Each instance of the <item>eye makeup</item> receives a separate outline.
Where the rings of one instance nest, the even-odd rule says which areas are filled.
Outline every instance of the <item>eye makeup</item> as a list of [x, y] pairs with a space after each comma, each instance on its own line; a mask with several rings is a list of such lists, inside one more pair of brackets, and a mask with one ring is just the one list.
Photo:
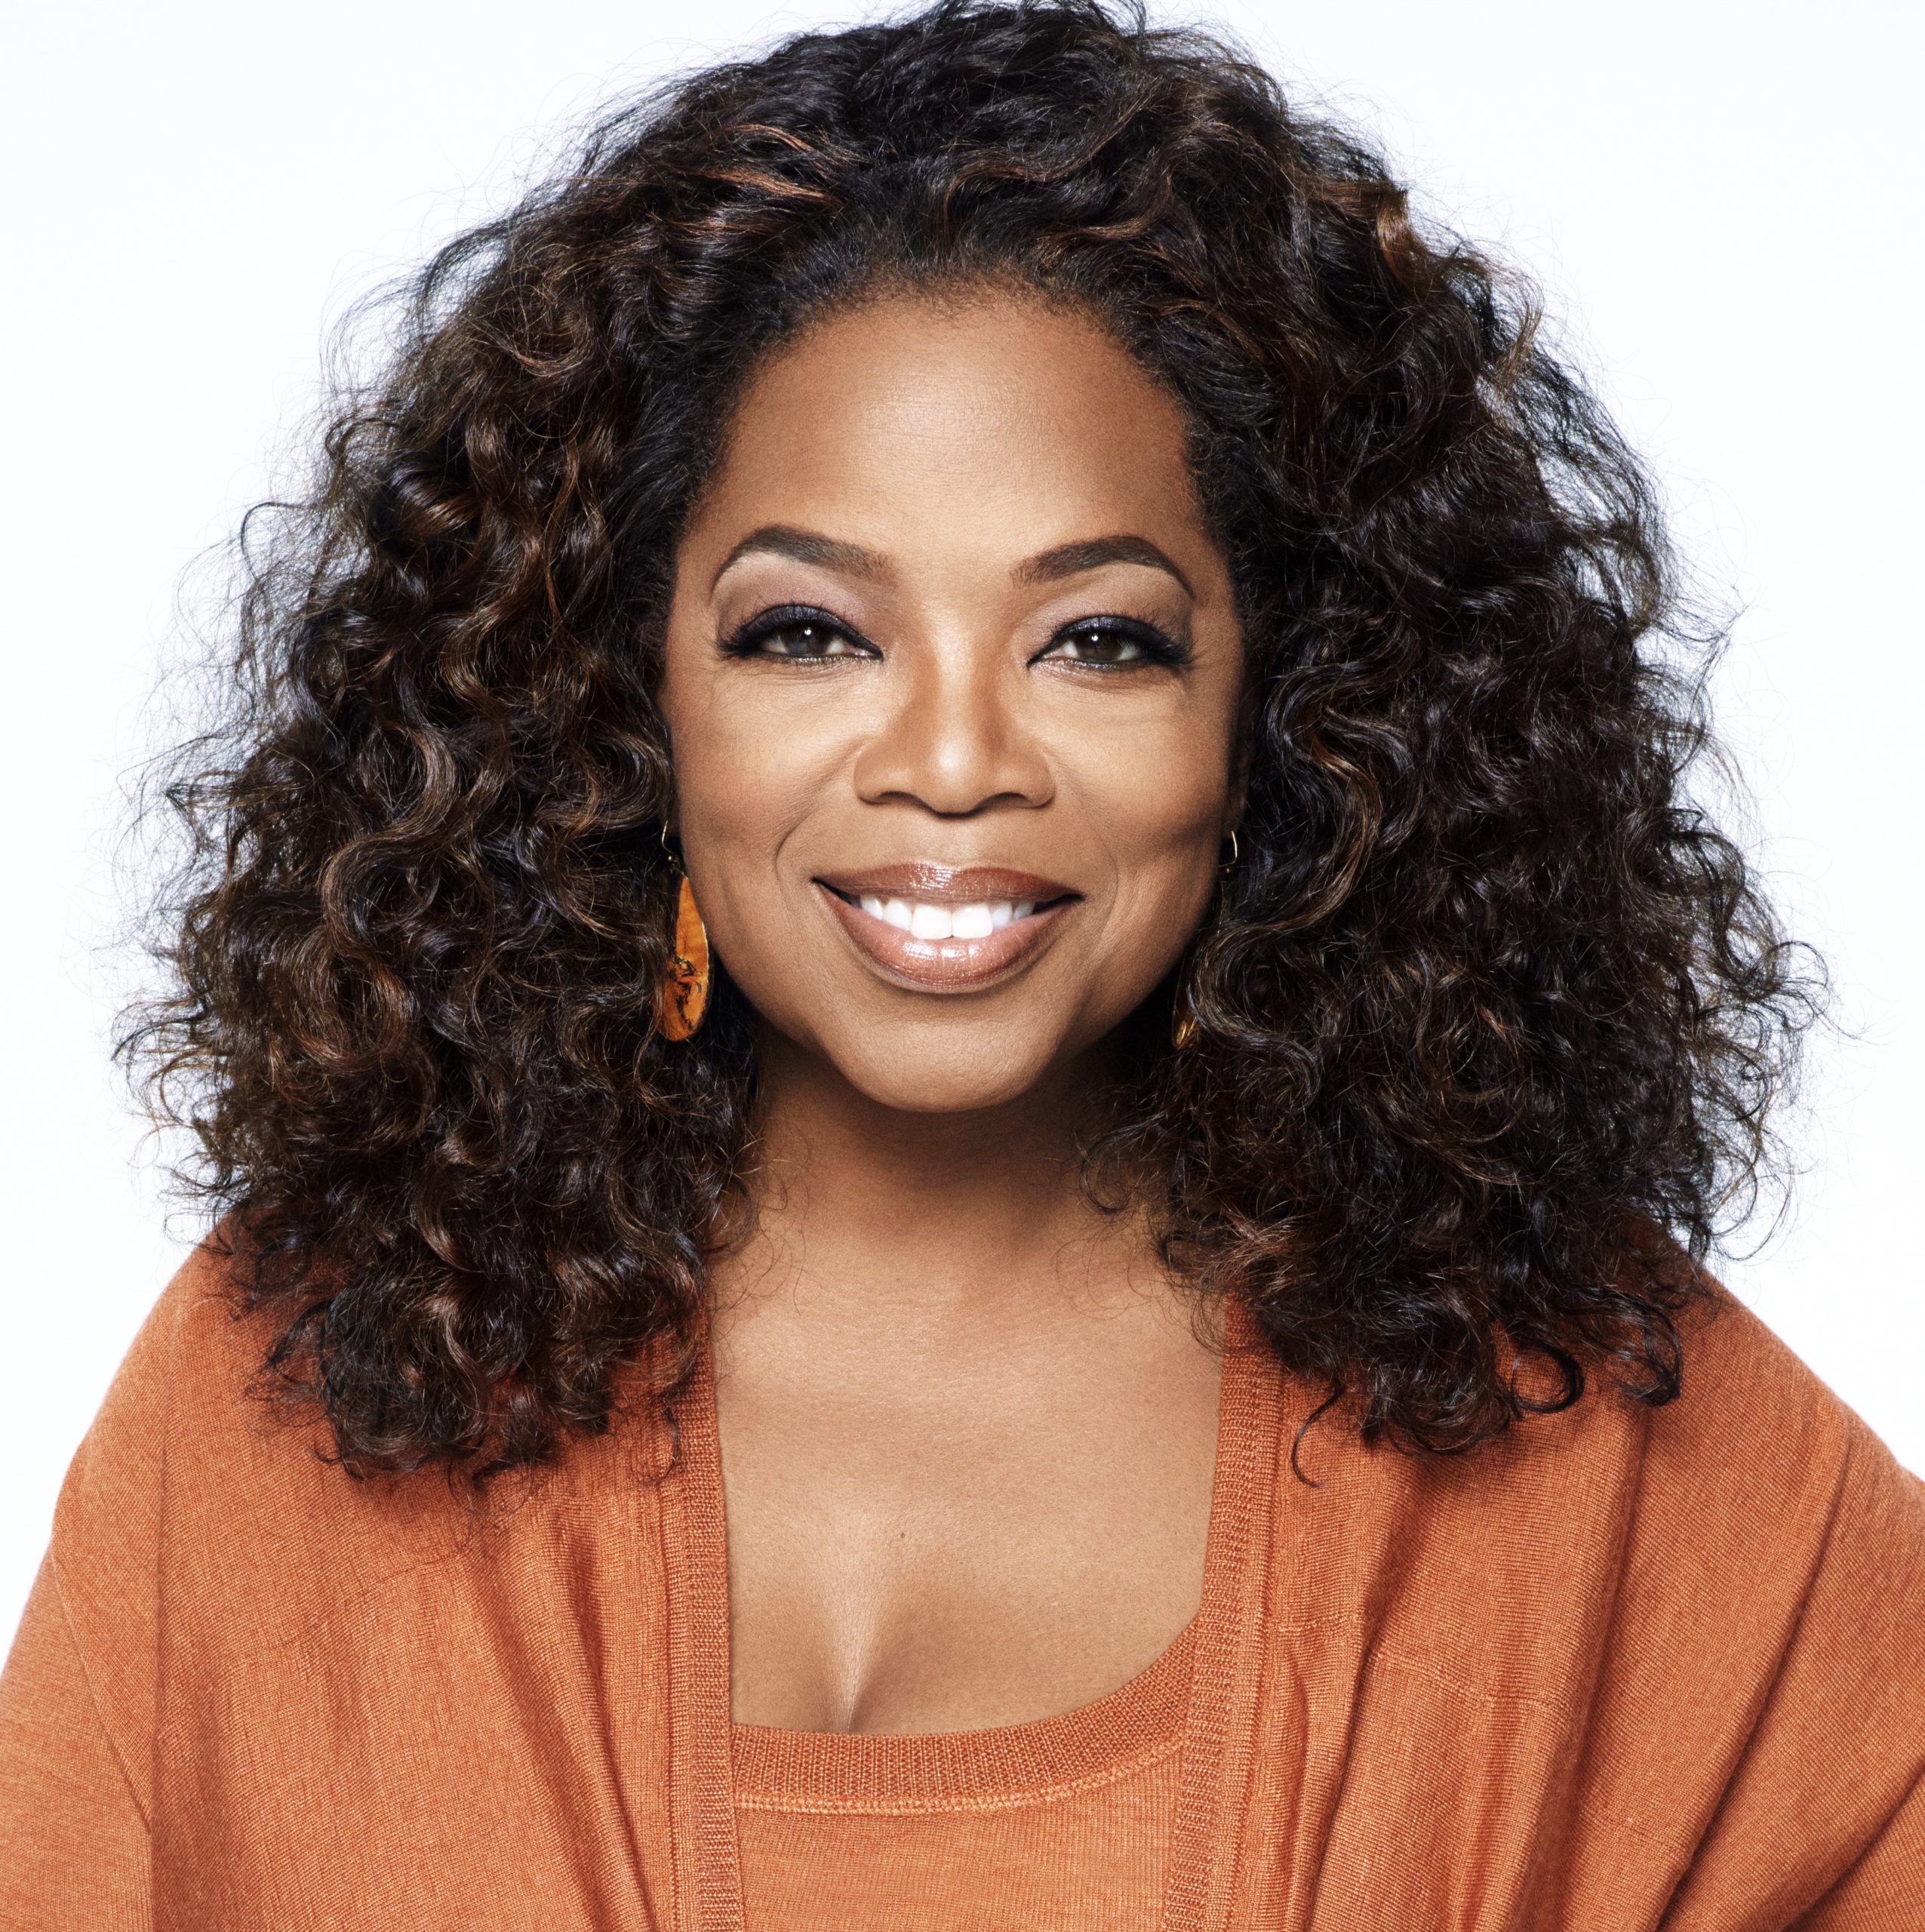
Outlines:
[[[739, 658], [761, 657], [780, 661], [810, 663], [857, 656], [877, 656], [880, 654], [847, 624], [819, 607], [786, 603], [758, 612], [718, 641], [718, 649], [722, 655]], [[786, 639], [804, 647], [798, 649], [769, 649], [764, 648], [779, 639]], [[838, 641], [856, 648], [838, 651], [831, 648]]]
[[[1189, 642], [1146, 619], [1111, 613], [1078, 618], [1060, 626], [1030, 661], [1065, 663], [1099, 672], [1125, 671], [1152, 666], [1174, 669], [1187, 665], [1192, 654]], [[811, 664], [881, 653], [844, 621], [819, 607], [789, 603], [773, 606], [752, 617], [718, 640], [717, 649], [724, 656]], [[799, 648], [767, 648], [781, 641]]]
[[[1147, 620], [1116, 614], [1105, 614], [1078, 619], [1060, 627], [1035, 662], [1047, 659], [1074, 663], [1095, 670], [1127, 670], [1148, 665], [1177, 669], [1188, 663], [1192, 654], [1189, 643]], [[1074, 648], [1072, 654], [1062, 652], [1065, 645]]]

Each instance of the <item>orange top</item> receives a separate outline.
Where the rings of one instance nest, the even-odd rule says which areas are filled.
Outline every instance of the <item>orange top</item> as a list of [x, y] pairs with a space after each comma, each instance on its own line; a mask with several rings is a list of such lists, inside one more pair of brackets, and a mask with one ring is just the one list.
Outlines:
[[844, 1932], [851, 1926], [911, 1925], [918, 1932], [973, 1932], [979, 1927], [1050, 1927], [1052, 1932], [1154, 1932], [1158, 1922], [1180, 1782], [1180, 1755], [1197, 1624], [1194, 1620], [1157, 1661], [1115, 1693], [1065, 1715], [995, 1728], [924, 1735], [866, 1737], [733, 1724], [732, 1752], [737, 1844], [746, 1924], [790, 1932]]
[[472, 1515], [438, 1480], [357, 1483], [306, 1453], [325, 1436], [269, 1419], [241, 1398], [266, 1331], [226, 1315], [219, 1260], [203, 1251], [165, 1291], [133, 1346], [62, 1487], [51, 1546], [0, 1684], [0, 1925], [69, 1932], [583, 1929], [725, 1932], [767, 1925], [1150, 1924], [1168, 1932], [1499, 1932], [1925, 1927], [1925, 1487], [1764, 1326], [1729, 1297], [1687, 1334], [1685, 1395], [1653, 1411], [1605, 1391], [1463, 1457], [1414, 1460], [1321, 1420], [1291, 1475], [1289, 1445], [1316, 1396], [1278, 1368], [1233, 1308], [1201, 1610], [1178, 1647], [1109, 1700], [1040, 1724], [905, 1740], [758, 1731], [730, 1721], [724, 1530], [707, 1364], [678, 1411], [683, 1454], [663, 1481], [668, 1431], [637, 1416], [570, 1447], [512, 1512]]

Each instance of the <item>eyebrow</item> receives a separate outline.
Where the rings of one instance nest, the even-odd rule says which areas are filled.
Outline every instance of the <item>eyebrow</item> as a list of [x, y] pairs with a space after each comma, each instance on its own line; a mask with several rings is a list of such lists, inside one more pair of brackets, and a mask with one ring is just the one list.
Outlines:
[[[711, 589], [731, 565], [749, 553], [764, 552], [780, 555], [859, 578], [887, 582], [893, 574], [885, 557], [862, 546], [789, 525], [769, 524], [752, 531], [732, 548], [712, 578]], [[1020, 562], [1011, 571], [1011, 580], [1021, 586], [1055, 582], [1114, 561], [1133, 563], [1167, 572], [1194, 598], [1195, 593], [1184, 573], [1160, 548], [1139, 536], [1118, 534], [1056, 546]]]
[[1195, 595], [1182, 570], [1160, 549], [1145, 539], [1129, 534], [1118, 534], [1059, 546], [1044, 551], [1020, 564], [1012, 571], [1012, 580], [1022, 585], [1055, 581], [1114, 561], [1133, 563], [1164, 571], [1173, 577], [1192, 598]]
[[760, 552], [776, 554], [860, 578], [884, 580], [892, 574], [882, 555], [857, 544], [786, 525], [767, 525], [751, 531], [732, 548], [712, 577], [711, 589], [734, 564], [749, 554]]

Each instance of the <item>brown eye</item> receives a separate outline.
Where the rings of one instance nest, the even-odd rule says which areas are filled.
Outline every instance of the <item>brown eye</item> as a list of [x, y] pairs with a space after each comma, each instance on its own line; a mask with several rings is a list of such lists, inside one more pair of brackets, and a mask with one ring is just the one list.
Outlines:
[[1173, 666], [1185, 662], [1189, 654], [1184, 646], [1157, 626], [1139, 620], [1106, 617], [1080, 621], [1061, 630], [1039, 657], [1105, 669], [1132, 669], [1149, 664]]
[[726, 655], [807, 663], [877, 655], [873, 648], [826, 612], [804, 608], [783, 607], [761, 613], [746, 623], [721, 643], [720, 648]]
[[1078, 662], [1115, 665], [1143, 661], [1145, 654], [1139, 641], [1115, 633], [1087, 629], [1070, 632], [1053, 645], [1049, 654], [1067, 657]]
[[761, 654], [792, 658], [813, 658], [862, 654], [844, 635], [837, 630], [813, 623], [798, 620], [763, 635], [758, 645]]

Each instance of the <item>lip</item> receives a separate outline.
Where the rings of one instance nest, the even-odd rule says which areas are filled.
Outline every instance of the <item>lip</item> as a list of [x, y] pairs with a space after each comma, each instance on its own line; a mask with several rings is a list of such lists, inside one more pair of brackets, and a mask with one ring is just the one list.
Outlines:
[[[813, 881], [821, 897], [865, 959], [887, 979], [915, 990], [938, 992], [977, 992], [1001, 983], [1026, 969], [1053, 940], [1081, 899], [1071, 888], [1026, 872], [993, 866], [958, 867], [918, 863], [817, 875]], [[913, 899], [929, 904], [955, 905], [1007, 900], [1036, 903], [1037, 910], [980, 938], [921, 939], [864, 911], [841, 895]]]
[[816, 875], [815, 883], [852, 897], [867, 895], [916, 900], [933, 904], [963, 904], [1006, 899], [1037, 903], [1081, 897], [1066, 884], [1020, 870], [987, 866], [954, 866], [931, 862], [919, 861]]

